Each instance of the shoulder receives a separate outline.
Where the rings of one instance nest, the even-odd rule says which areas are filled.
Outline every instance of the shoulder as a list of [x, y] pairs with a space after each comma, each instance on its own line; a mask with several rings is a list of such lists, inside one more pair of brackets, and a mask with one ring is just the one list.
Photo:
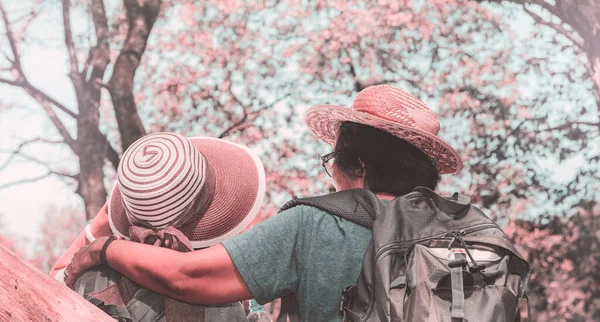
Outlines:
[[306, 205], [330, 212], [336, 212], [336, 210], [343, 209], [350, 207], [355, 207], [354, 205], [362, 202], [365, 200], [370, 200], [376, 197], [372, 193], [365, 189], [349, 189], [351, 190], [346, 190], [313, 197], [292, 199], [286, 203], [281, 207], [281, 211], [296, 207], [300, 205]]
[[334, 213], [316, 205], [296, 203], [297, 199], [292, 201], [296, 202], [294, 206], [281, 209], [279, 213], [275, 214], [271, 219], [286, 222], [292, 224], [301, 226], [303, 233], [307, 233], [312, 228], [317, 226], [324, 221], [336, 222], [340, 218], [334, 214]]

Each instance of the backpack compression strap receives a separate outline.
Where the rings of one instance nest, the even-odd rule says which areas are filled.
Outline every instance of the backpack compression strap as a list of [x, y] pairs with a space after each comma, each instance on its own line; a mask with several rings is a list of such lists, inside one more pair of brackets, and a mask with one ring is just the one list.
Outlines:
[[377, 216], [377, 208], [380, 203], [375, 194], [366, 189], [350, 189], [321, 196], [306, 198], [294, 199], [288, 202], [281, 207], [280, 212], [294, 207], [300, 205], [306, 205], [314, 207], [334, 215], [348, 220], [364, 227], [371, 228], [374, 220]]
[[292, 294], [281, 298], [281, 303], [280, 312], [276, 322], [287, 322], [289, 317], [289, 322], [300, 322], [299, 305], [298, 300], [296, 294]]

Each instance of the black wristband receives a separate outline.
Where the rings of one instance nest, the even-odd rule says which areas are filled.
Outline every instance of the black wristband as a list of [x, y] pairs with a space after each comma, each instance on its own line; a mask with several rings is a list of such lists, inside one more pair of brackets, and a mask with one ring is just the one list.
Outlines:
[[117, 239], [117, 237], [113, 235], [111, 235], [106, 241], [103, 245], [100, 251], [99, 256], [100, 260], [100, 264], [103, 265], [109, 266], [106, 259], [106, 251], [108, 247], [111, 242]]

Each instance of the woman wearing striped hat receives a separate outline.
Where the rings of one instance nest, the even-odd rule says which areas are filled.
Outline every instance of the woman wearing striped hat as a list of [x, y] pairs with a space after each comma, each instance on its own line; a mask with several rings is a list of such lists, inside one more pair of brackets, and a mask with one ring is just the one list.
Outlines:
[[[295, 294], [298, 301], [297, 313], [302, 321], [342, 321], [338, 312], [341, 292], [347, 286], [356, 283], [362, 267], [363, 255], [371, 238], [371, 230], [312, 206], [297, 206], [283, 211], [251, 229], [220, 244], [188, 255], [165, 250], [155, 253], [150, 259], [151, 248], [143, 245], [103, 238], [75, 254], [66, 283], [71, 286], [75, 277], [83, 270], [103, 262], [134, 280], [160, 293], [194, 303], [217, 303], [254, 298], [260, 303]], [[322, 140], [334, 147], [333, 152], [321, 158], [338, 191], [359, 188], [369, 189], [381, 199], [392, 199], [412, 191], [419, 185], [434, 190], [442, 174], [461, 172], [462, 162], [458, 153], [438, 136], [440, 125], [435, 115], [423, 102], [406, 92], [387, 85], [369, 87], [360, 92], [350, 108], [328, 105], [312, 107], [306, 112], [304, 120], [309, 130]]]
[[[252, 221], [261, 206], [265, 189], [265, 178], [263, 165], [256, 155], [246, 147], [220, 139], [201, 137], [186, 138], [175, 133], [158, 133], [145, 136], [130, 146], [124, 153], [117, 171], [117, 182], [106, 205], [86, 227], [85, 231], [56, 264], [51, 273], [58, 280], [66, 280], [68, 272], [65, 268], [75, 252], [89, 242], [111, 235], [110, 239], [123, 239], [184, 252], [188, 252], [217, 244], [240, 232]], [[214, 321], [218, 314], [224, 322], [224, 316], [239, 317], [246, 318], [240, 305], [203, 308], [199, 314], [198, 309], [183, 303], [168, 300], [163, 303], [174, 308], [181, 313], [212, 315]], [[99, 285], [108, 286], [119, 280], [119, 275], [111, 281], [105, 277], [113, 276], [104, 269], [87, 274], [76, 282], [75, 290], [83, 296], [100, 291]], [[153, 247], [148, 255], [153, 257], [157, 248]]]

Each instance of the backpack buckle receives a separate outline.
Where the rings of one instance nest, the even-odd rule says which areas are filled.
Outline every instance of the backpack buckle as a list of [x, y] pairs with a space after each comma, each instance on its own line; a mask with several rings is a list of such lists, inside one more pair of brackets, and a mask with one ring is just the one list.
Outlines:
[[486, 267], [485, 265], [481, 264], [470, 267], [469, 269], [471, 273], [475, 273], [482, 272]]
[[467, 266], [468, 264], [467, 260], [465, 259], [459, 259], [457, 260], [453, 260], [448, 263], [448, 266], [451, 268], [459, 267], [463, 267], [463, 268]]
[[352, 285], [345, 287], [342, 292], [342, 295], [339, 306], [339, 312], [343, 317], [344, 315], [344, 308], [349, 306], [348, 300], [353, 296], [355, 295], [356, 291], [356, 285]]

